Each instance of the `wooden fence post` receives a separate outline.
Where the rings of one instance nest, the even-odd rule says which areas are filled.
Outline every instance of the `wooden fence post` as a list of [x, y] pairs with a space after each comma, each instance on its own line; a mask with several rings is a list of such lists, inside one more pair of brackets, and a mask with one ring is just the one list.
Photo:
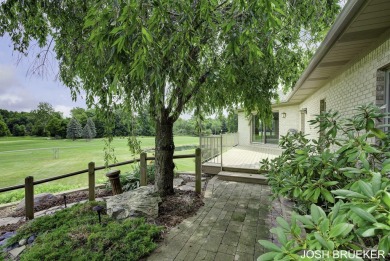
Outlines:
[[89, 193], [89, 201], [94, 201], [95, 199], [95, 164], [94, 162], [90, 162], [88, 165], [88, 175]]
[[32, 176], [29, 176], [25, 178], [25, 212], [26, 218], [27, 220], [31, 220], [34, 219], [34, 183], [33, 185], [34, 180]]
[[195, 179], [196, 177], [195, 185], [195, 189], [196, 193], [200, 194], [201, 192], [201, 149], [199, 148], [198, 147], [195, 151]]
[[143, 152], [140, 155], [140, 186], [147, 186], [147, 163], [146, 159], [147, 157], [147, 153]]

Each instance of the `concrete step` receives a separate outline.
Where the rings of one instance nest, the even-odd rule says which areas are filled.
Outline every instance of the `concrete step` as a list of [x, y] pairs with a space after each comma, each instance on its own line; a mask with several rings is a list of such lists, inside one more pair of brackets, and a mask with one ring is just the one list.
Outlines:
[[[258, 169], [241, 167], [227, 166], [223, 166], [222, 169], [222, 171], [233, 172], [249, 174], [255, 174], [264, 173]], [[221, 173], [221, 166], [220, 164], [210, 163], [203, 163], [202, 166], [202, 173], [210, 174], [213, 175], [217, 175], [220, 171]]]
[[218, 173], [218, 178], [222, 180], [229, 181], [241, 182], [246, 183], [250, 183], [266, 185], [268, 184], [268, 180], [264, 175], [260, 174], [241, 173], [235, 172], [226, 171], [222, 171]]

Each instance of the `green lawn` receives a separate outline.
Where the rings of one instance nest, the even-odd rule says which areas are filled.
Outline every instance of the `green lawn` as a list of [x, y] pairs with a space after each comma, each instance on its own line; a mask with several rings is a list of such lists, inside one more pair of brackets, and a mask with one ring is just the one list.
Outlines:
[[[28, 137], [7, 137], [5, 138], [0, 138], [0, 188], [23, 183], [26, 176], [33, 176], [35, 180], [46, 178], [71, 172], [87, 168], [88, 163], [92, 161], [98, 166], [104, 165], [104, 139], [95, 139], [91, 141], [79, 140], [74, 141], [68, 140], [52, 140], [44, 138]], [[126, 138], [116, 138], [112, 143], [115, 149], [115, 155], [118, 162], [129, 160], [135, 158], [129, 151]], [[48, 183], [50, 185], [61, 185], [73, 187], [87, 186], [87, 174], [80, 175]], [[198, 145], [200, 139], [196, 137], [179, 136], [174, 138], [176, 147], [187, 145]], [[174, 162], [177, 164], [177, 170], [194, 171], [194, 159], [181, 159]], [[146, 149], [154, 147], [154, 137], [142, 137], [140, 139], [142, 148]], [[105, 180], [105, 171], [97, 171], [97, 179], [100, 183]], [[126, 165], [118, 168], [124, 173], [131, 170], [131, 165]], [[178, 154], [194, 153], [194, 149], [189, 150], [185, 150], [174, 152]], [[55, 159], [53, 149], [59, 148], [59, 158]]]

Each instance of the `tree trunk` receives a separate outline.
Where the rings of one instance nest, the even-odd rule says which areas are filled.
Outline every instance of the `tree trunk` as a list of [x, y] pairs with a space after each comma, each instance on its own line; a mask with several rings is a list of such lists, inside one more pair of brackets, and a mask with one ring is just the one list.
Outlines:
[[167, 116], [165, 120], [163, 116], [161, 120], [156, 122], [156, 135], [155, 142], [156, 146], [155, 151], [155, 187], [158, 192], [161, 196], [171, 195], [174, 194], [173, 183], [174, 174], [173, 170], [174, 170], [173, 156], [175, 148], [173, 138], [173, 122]]

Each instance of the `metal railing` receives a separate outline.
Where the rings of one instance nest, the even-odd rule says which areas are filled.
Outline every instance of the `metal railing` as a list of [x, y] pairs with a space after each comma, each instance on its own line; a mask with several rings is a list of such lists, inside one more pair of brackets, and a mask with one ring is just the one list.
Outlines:
[[206, 136], [200, 136], [200, 147], [202, 151], [202, 163], [207, 162], [220, 165], [222, 168], [223, 162], [223, 156], [222, 158], [223, 153], [227, 151], [233, 147], [238, 145], [238, 133], [226, 133], [226, 134]]
[[[5, 192], [11, 191], [24, 188], [25, 190], [25, 211], [26, 219], [34, 219], [34, 186], [41, 184], [82, 174], [88, 173], [88, 195], [89, 201], [95, 201], [95, 172], [99, 170], [140, 162], [140, 186], [147, 186], [147, 160], [155, 160], [155, 157], [147, 157], [147, 154], [145, 152], [140, 154], [140, 158], [108, 165], [109, 166], [101, 166], [95, 167], [95, 163], [93, 162], [88, 163], [88, 168], [74, 172], [69, 173], [49, 178], [39, 180], [35, 181], [33, 177], [29, 176], [25, 178], [25, 183], [13, 186], [2, 188], [0, 188], [0, 193]], [[195, 185], [195, 190], [197, 193], [201, 193], [201, 150], [202, 149], [198, 148], [195, 150], [195, 154], [175, 155], [174, 154], [173, 159], [195, 158], [195, 174], [196, 178]]]

